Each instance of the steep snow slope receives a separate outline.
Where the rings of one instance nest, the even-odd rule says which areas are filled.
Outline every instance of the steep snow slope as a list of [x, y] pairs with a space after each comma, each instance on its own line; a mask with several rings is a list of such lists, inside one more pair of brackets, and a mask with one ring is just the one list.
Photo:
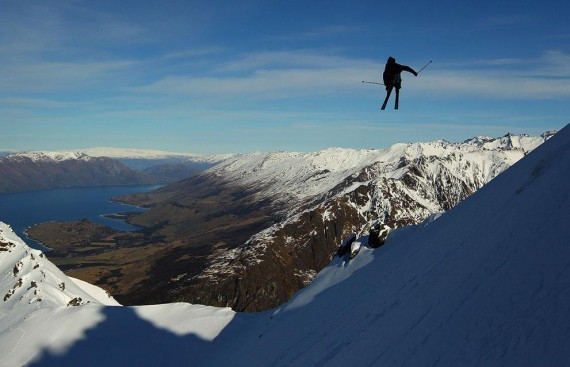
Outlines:
[[[46, 258], [42, 252], [29, 248], [12, 230], [8, 225], [0, 222], [0, 298], [0, 365], [7, 366], [24, 364], [32, 356], [52, 339], [58, 340], [58, 345], [66, 345], [81, 335], [73, 329], [66, 330], [65, 326], [71, 321], [75, 327], [91, 327], [96, 319], [84, 319], [82, 307], [73, 307], [87, 304], [98, 305], [119, 305], [116, 301], [99, 288], [70, 279]], [[61, 324], [55, 328], [42, 329], [43, 323], [57, 313], [59, 308], [68, 309], [69, 319], [61, 320]]]
[[2, 310], [7, 311], [15, 309], [26, 312], [45, 307], [56, 307], [71, 304], [77, 305], [92, 302], [98, 302], [78, 284], [69, 278], [47, 259], [41, 251], [29, 248], [6, 224], [0, 222], [0, 294], [2, 298]]
[[[66, 350], [90, 335], [88, 331], [106, 325], [110, 319], [116, 321], [104, 334], [97, 334], [101, 339], [93, 344], [94, 350], [89, 345], [81, 358], [87, 358], [92, 353], [97, 354], [83, 361], [83, 365], [101, 366], [103, 362], [109, 365], [157, 365], [163, 363], [173, 364], [179, 357], [171, 348], [184, 346], [184, 335], [195, 335], [185, 347], [195, 353], [201, 345], [197, 340], [212, 341], [233, 318], [235, 313], [229, 309], [186, 304], [176, 304], [122, 308], [118, 303], [103, 290], [90, 284], [66, 276], [39, 251], [30, 248], [5, 224], [0, 221], [0, 294], [3, 298], [0, 302], [0, 366], [15, 366], [28, 365], [41, 356], [42, 352], [55, 355], [65, 354]], [[66, 361], [53, 363], [43, 360], [46, 365], [69, 365]], [[96, 349], [96, 343], [107, 343], [103, 349]], [[140, 351], [139, 347], [151, 352], [152, 356]], [[129, 340], [120, 340], [127, 333]], [[165, 357], [161, 353], [170, 353], [171, 357]], [[119, 348], [118, 356], [112, 351]]]
[[377, 250], [363, 249], [356, 259], [348, 264], [338, 259], [318, 275], [313, 283], [275, 313], [257, 338], [252, 335], [230, 355], [232, 359], [248, 350], [257, 351], [253, 356], [234, 361], [234, 365], [387, 365], [391, 366], [430, 365], [568, 365], [570, 361], [570, 255], [569, 230], [570, 130], [568, 126], [556, 136], [459, 205], [428, 225], [403, 229], [393, 235], [385, 246]]

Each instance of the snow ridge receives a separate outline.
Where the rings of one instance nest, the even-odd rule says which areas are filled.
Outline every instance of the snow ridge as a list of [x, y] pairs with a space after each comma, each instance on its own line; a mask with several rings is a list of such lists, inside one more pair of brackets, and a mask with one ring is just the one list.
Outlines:
[[103, 157], [127, 159], [144, 159], [155, 160], [173, 158], [201, 163], [216, 163], [231, 157], [235, 154], [201, 154], [191, 153], [171, 152], [156, 150], [132, 149], [117, 148], [99, 147], [91, 148], [79, 150], [78, 152], [94, 157]]
[[[41, 251], [30, 248], [17, 236], [7, 224], [0, 222], [0, 290], [1, 302], [0, 310], [7, 311], [16, 309], [26, 312], [42, 308], [50, 308], [64, 306], [75, 306], [88, 303], [99, 304], [118, 304], [107, 294], [107, 302], [99, 302], [89, 293], [102, 292], [99, 288], [95, 287], [89, 292], [84, 289], [74, 281], [69, 278], [47, 259]], [[1, 325], [4, 320], [0, 320], [0, 329], [2, 329]]]
[[88, 155], [81, 152], [70, 152], [72, 151], [64, 152], [36, 151], [29, 152], [19, 153], [14, 153], [7, 156], [3, 159], [15, 161], [21, 161], [23, 157], [29, 159], [35, 162], [61, 162], [71, 160], [76, 160], [89, 161], [93, 158]]
[[[207, 282], [218, 283], [230, 276], [239, 279], [272, 256], [286, 264], [276, 248], [283, 246], [292, 249], [306, 248], [323, 233], [308, 233], [305, 237], [291, 238], [287, 232], [303, 223], [307, 216], [320, 217], [326, 234], [329, 226], [339, 224], [338, 218], [349, 213], [352, 218], [352, 227], [342, 229], [337, 242], [341, 242], [351, 232], [363, 233], [369, 229], [369, 223], [378, 220], [392, 228], [419, 223], [429, 216], [449, 209], [490, 181], [553, 135], [547, 134], [537, 137], [508, 135], [498, 138], [479, 137], [460, 143], [452, 143], [442, 140], [425, 143], [400, 143], [383, 150], [361, 150], [333, 148], [314, 153], [279, 152], [244, 154], [231, 158], [210, 169], [209, 172], [235, 184], [256, 191], [258, 200], [269, 199], [281, 208], [283, 220], [254, 235], [242, 246], [222, 252], [214, 252], [209, 258], [210, 264], [196, 279]], [[301, 284], [307, 284], [307, 274], [315, 273], [315, 269], [294, 269]], [[314, 220], [310, 225], [317, 228]]]
[[14, 152], [5, 157], [12, 160], [17, 160], [23, 158], [28, 158], [35, 162], [60, 162], [68, 160], [81, 160], [88, 161], [93, 158], [103, 157], [117, 159], [129, 159], [158, 160], [175, 159], [182, 162], [186, 161], [198, 163], [205, 163], [214, 164], [234, 156], [234, 154], [202, 154], [188, 153], [170, 152], [154, 150], [132, 149], [110, 148], [93, 148], [76, 150], [60, 151], [42, 151]]
[[545, 141], [549, 136], [536, 137], [508, 135], [500, 138], [482, 138], [476, 138], [460, 143], [452, 143], [441, 140], [425, 143], [398, 143], [386, 149], [373, 149], [361, 150], [338, 148], [331, 148], [314, 153], [280, 152], [241, 154], [230, 157], [209, 171], [214, 174], [234, 182], [238, 185], [259, 190], [259, 200], [270, 198], [282, 202], [292, 202], [299, 203], [306, 199], [329, 191], [339, 182], [351, 175], [357, 174], [366, 167], [374, 164], [381, 167], [382, 175], [387, 178], [398, 178], [404, 174], [406, 170], [399, 170], [402, 157], [409, 161], [424, 157], [428, 158], [435, 157], [449, 160], [458, 157], [457, 162], [464, 160], [480, 167], [481, 175], [486, 178], [493, 177]]

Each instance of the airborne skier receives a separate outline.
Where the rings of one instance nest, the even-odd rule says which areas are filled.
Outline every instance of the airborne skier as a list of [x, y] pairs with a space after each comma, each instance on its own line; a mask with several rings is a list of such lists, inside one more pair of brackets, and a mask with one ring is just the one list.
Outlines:
[[387, 94], [381, 109], [385, 110], [387, 103], [393, 88], [397, 89], [396, 90], [395, 109], [398, 109], [399, 97], [399, 91], [401, 87], [401, 72], [404, 71], [410, 72], [416, 76], [419, 74], [409, 66], [403, 65], [396, 63], [395, 58], [389, 57], [387, 61], [383, 75], [383, 80], [386, 88]]

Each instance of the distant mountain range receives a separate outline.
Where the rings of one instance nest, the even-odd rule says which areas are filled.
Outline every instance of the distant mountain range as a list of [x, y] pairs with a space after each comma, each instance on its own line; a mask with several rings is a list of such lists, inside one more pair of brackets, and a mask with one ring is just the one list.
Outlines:
[[[209, 172], [204, 182], [222, 173], [255, 173], [259, 179], [273, 177], [273, 184], [286, 184], [287, 202], [268, 184], [252, 195], [272, 199], [283, 220], [231, 251], [218, 246], [211, 254], [203, 279], [212, 278], [216, 272], [241, 284], [241, 296], [259, 300], [266, 283], [274, 284], [274, 292], [279, 292], [277, 275], [287, 267], [269, 265], [283, 263], [295, 269], [298, 264], [289, 253], [299, 252], [306, 257], [316, 255], [316, 243], [327, 244], [327, 238], [343, 239], [350, 230], [359, 232], [355, 241], [363, 246], [356, 258], [336, 257], [316, 275], [310, 285], [270, 312], [249, 314], [227, 309], [180, 303], [130, 307], [121, 307], [101, 289], [63, 275], [42, 253], [26, 246], [5, 223], [0, 223], [0, 362], [4, 366], [37, 365], [79, 365], [83, 366], [122, 365], [174, 365], [186, 360], [201, 366], [265, 366], [466, 365], [499, 365], [504, 366], [567, 365], [570, 361], [569, 332], [570, 272], [569, 226], [570, 130], [566, 128], [526, 157], [526, 153], [540, 144], [540, 138], [511, 137], [490, 141], [477, 140], [459, 144], [440, 142], [400, 145], [384, 151], [372, 152], [334, 150], [338, 160], [328, 160], [333, 151], [291, 155], [280, 176], [269, 158], [274, 154], [258, 155], [259, 161], [246, 163], [237, 158]], [[367, 246], [367, 227], [377, 218], [397, 227], [404, 218], [414, 221], [423, 213], [444, 209], [478, 182], [483, 184], [485, 178], [492, 181], [440, 217], [431, 216], [417, 225], [397, 228], [390, 233], [384, 246], [376, 250]], [[298, 177], [297, 185], [308, 180], [324, 188], [306, 193], [293, 188], [289, 168], [300, 174], [306, 170], [317, 169], [320, 174]], [[248, 269], [266, 268], [262, 278], [258, 278], [260, 292], [252, 293], [234, 274], [249, 276]], [[340, 175], [345, 166], [349, 175], [332, 187], [320, 175]], [[178, 195], [174, 189], [164, 190], [148, 199]], [[227, 193], [215, 197], [231, 199], [233, 190], [216, 186]], [[182, 212], [184, 195], [173, 201]], [[198, 177], [185, 182], [198, 186]], [[490, 142], [493, 149], [481, 149]]]
[[81, 153], [69, 154], [53, 154], [40, 152], [21, 154], [13, 154], [0, 158], [0, 193], [65, 187], [82, 186], [115, 185], [152, 183], [157, 182], [155, 178], [142, 172], [138, 172], [129, 168], [117, 160], [102, 157], [94, 158]]
[[12, 153], [0, 157], [0, 193], [64, 187], [82, 186], [169, 183], [190, 177], [212, 166], [230, 155], [203, 155], [122, 149], [102, 148], [93, 148], [84, 150], [55, 152], [43, 151]]

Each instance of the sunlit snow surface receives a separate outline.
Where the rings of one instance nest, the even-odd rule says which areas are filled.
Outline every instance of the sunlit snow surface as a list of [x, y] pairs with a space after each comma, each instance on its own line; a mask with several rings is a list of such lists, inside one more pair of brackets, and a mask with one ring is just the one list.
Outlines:
[[[280, 308], [259, 314], [242, 314], [226, 309], [183, 304], [131, 307], [101, 306], [92, 296], [90, 304], [76, 307], [66, 306], [68, 299], [82, 291], [79, 287], [57, 293], [57, 284], [45, 288], [52, 302], [30, 303], [32, 289], [22, 288], [6, 302], [0, 304], [0, 366], [11, 366], [23, 364], [63, 366], [174, 365], [225, 366], [456, 366], [460, 365], [479, 366], [570, 366], [570, 203], [568, 198], [570, 174], [570, 129], [566, 128], [452, 210], [429, 223], [401, 229], [391, 234], [384, 246], [374, 250], [364, 246], [352, 261], [336, 259], [315, 277], [314, 281]], [[9, 240], [17, 245], [12, 252], [0, 251], [1, 298], [19, 278], [13, 274], [13, 268], [22, 257], [30, 256], [6, 226], [2, 226], [2, 242]], [[47, 260], [42, 259], [43, 266], [55, 273], [50, 279], [61, 281], [65, 275], [55, 272]], [[30, 260], [18, 272], [26, 273], [35, 260]]]
[[398, 169], [402, 158], [409, 160], [425, 157], [446, 158], [459, 155], [463, 158], [457, 161], [456, 165], [469, 164], [477, 167], [478, 175], [486, 182], [544, 142], [545, 136], [507, 136], [500, 138], [479, 137], [460, 143], [452, 143], [442, 140], [424, 143], [403, 143], [395, 144], [386, 149], [375, 149], [361, 150], [337, 148], [331, 148], [316, 152], [307, 153], [293, 152], [278, 152], [238, 154], [225, 160], [210, 170], [227, 180], [249, 188], [257, 188], [259, 200], [279, 197], [286, 201], [301, 201], [310, 197], [329, 191], [341, 181], [352, 174], [356, 174], [365, 167], [376, 164], [382, 167], [383, 177], [398, 179], [405, 173], [407, 169]]

